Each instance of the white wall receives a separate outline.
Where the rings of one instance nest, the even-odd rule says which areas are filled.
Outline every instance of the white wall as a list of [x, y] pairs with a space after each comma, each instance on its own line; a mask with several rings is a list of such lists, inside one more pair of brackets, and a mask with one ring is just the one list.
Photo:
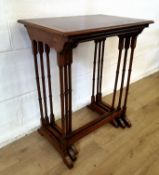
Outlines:
[[[21, 18], [51, 17], [60, 16], [80, 15], [91, 14], [106, 14], [142, 18], [153, 19], [155, 20], [155, 24], [146, 29], [139, 38], [134, 61], [132, 81], [135, 81], [156, 71], [159, 70], [159, 10], [157, 9], [159, 6], [159, 1], [155, 0], [148, 1], [144, 0], [122, 0], [118, 1], [112, 0], [111, 1], [105, 0], [66, 0], [17, 0], [0, 0], [0, 148], [15, 139], [20, 137], [33, 130], [39, 126], [39, 112], [36, 88], [33, 63], [29, 39], [24, 27], [20, 24], [17, 24], [17, 20]], [[73, 96], [74, 110], [77, 110], [89, 102], [90, 96], [93, 52], [94, 46], [92, 42], [83, 44], [74, 50], [73, 79]], [[110, 38], [106, 44], [106, 49], [107, 53], [105, 55], [103, 93], [106, 94], [111, 91], [114, 80], [114, 76], [117, 54], [117, 38]], [[58, 72], [56, 62], [52, 62], [53, 86], [53, 93], [55, 114], [59, 117], [59, 102], [58, 79], [57, 80]], [[52, 49], [51, 56], [52, 60], [56, 55]]]

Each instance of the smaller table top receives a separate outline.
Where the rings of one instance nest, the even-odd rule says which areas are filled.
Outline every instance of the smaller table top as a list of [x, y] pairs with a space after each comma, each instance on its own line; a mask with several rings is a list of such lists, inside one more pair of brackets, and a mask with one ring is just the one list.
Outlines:
[[18, 20], [18, 22], [23, 24], [27, 26], [31, 26], [36, 28], [45, 30], [51, 32], [59, 33], [59, 34], [68, 36], [82, 34], [90, 33], [95, 32], [106, 31], [115, 29], [119, 29], [144, 25], [149, 24], [154, 22], [150, 20], [137, 19], [121, 17], [104, 15], [88, 15], [86, 16], [80, 16], [66, 17], [46, 18], [32, 19]]

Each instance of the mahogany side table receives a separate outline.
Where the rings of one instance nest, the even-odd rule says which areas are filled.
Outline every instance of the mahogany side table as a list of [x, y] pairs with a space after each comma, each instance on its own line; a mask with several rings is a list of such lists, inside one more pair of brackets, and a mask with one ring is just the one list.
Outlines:
[[[126, 115], [128, 93], [134, 52], [136, 44], [137, 36], [142, 32], [144, 28], [150, 26], [148, 25], [154, 21], [111, 16], [103, 15], [90, 15], [86, 16], [66, 17], [19, 20], [17, 22], [24, 24], [27, 30], [32, 43], [32, 47], [34, 58], [36, 79], [41, 119], [41, 127], [39, 130], [40, 134], [47, 138], [50, 142], [57, 150], [61, 155], [65, 164], [70, 168], [72, 168], [75, 160], [76, 160], [78, 152], [74, 145], [75, 142], [84, 136], [105, 124], [111, 122], [116, 127], [130, 127], [131, 124]], [[93, 40], [95, 44], [93, 68], [92, 90], [91, 103], [87, 107], [100, 114], [98, 118], [73, 131], [72, 129], [72, 96], [71, 65], [73, 61], [72, 53], [74, 48], [80, 43], [83, 42], [91, 41]], [[117, 35], [119, 39], [119, 44], [118, 46], [119, 52], [112, 100], [111, 104], [104, 103], [102, 100], [102, 95], [101, 91], [103, 68], [105, 42], [108, 37], [112, 37]], [[60, 85], [61, 113], [61, 127], [59, 127], [55, 121], [53, 110], [51, 83], [50, 58], [49, 56], [50, 48], [54, 48], [57, 53], [57, 61], [59, 69]], [[121, 61], [123, 58], [119, 95], [118, 100], [116, 97], [117, 87], [119, 76], [119, 71], [121, 68]], [[130, 56], [127, 77], [125, 75], [128, 59], [127, 57], [130, 49]], [[46, 70], [47, 78], [45, 74], [44, 59], [46, 59], [47, 65]], [[125, 94], [124, 91], [124, 81], [126, 81]], [[47, 95], [49, 98], [49, 105], [47, 105]], [[47, 93], [46, 82], [48, 83], [48, 91]], [[39, 78], [39, 72], [41, 75], [42, 79]], [[116, 99], [118, 103], [116, 106], [115, 104]], [[40, 65], [40, 72], [38, 65]], [[50, 112], [48, 113], [48, 107]]]

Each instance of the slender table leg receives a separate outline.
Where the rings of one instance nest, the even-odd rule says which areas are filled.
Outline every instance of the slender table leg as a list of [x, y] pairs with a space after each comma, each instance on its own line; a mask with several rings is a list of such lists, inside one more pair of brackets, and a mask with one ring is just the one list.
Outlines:
[[[117, 87], [119, 75], [119, 73], [121, 61], [122, 52], [124, 44], [124, 38], [122, 37], [119, 38], [119, 43], [118, 47], [119, 51], [118, 60], [117, 64], [116, 73], [115, 81], [113, 94], [112, 103], [112, 109], [116, 108], [115, 107], [114, 104], [115, 106], [115, 101], [116, 97]], [[113, 120], [112, 123], [115, 127], [119, 127], [119, 125], [117, 121], [115, 120]]]
[[95, 93], [94, 95], [95, 91], [95, 87], [96, 73], [96, 63], [97, 51], [98, 43], [99, 42], [95, 41], [95, 45], [94, 56], [93, 68], [93, 72], [92, 85], [92, 92], [91, 103], [94, 103], [95, 101]]
[[[48, 126], [50, 123], [54, 125], [52, 126], [55, 126], [55, 120], [53, 112], [52, 94], [51, 87], [51, 81], [50, 64], [50, 60], [49, 55], [50, 49], [48, 45], [45, 45], [46, 60], [47, 66], [48, 87], [49, 91], [48, 93], [49, 95], [49, 100], [50, 106], [49, 104], [50, 110], [50, 122], [49, 119], [48, 113], [47, 98], [46, 84], [45, 77], [46, 79], [45, 73], [44, 60], [45, 58], [43, 57], [44, 49], [44, 44], [41, 42], [32, 41], [32, 46], [34, 58], [34, 62], [36, 79], [37, 88], [39, 100], [39, 104], [41, 117], [41, 121], [42, 125]], [[42, 79], [40, 84], [40, 82], [39, 73], [40, 75], [38, 66], [40, 64], [41, 71], [41, 75]], [[38, 57], [37, 55], [39, 51], [40, 60], [38, 63]], [[42, 99], [42, 95], [43, 93], [43, 97]], [[45, 112], [45, 117], [44, 115]], [[42, 88], [42, 92], [41, 91]], [[41, 86], [42, 84], [42, 87]]]
[[52, 96], [51, 81], [51, 77], [50, 66], [50, 60], [49, 56], [50, 50], [49, 46], [46, 44], [45, 43], [45, 48], [47, 63], [47, 71], [48, 83], [49, 95], [50, 109], [50, 121], [53, 126], [55, 125], [55, 119], [53, 111], [53, 107]]
[[[122, 116], [115, 120], [111, 123], [116, 127], [120, 126], [124, 128], [127, 127], [131, 127], [131, 123], [130, 122], [126, 116], [126, 107], [128, 95], [130, 80], [131, 72], [132, 68], [132, 64], [133, 60], [134, 50], [136, 46], [137, 33], [133, 35], [129, 36], [120, 36], [119, 39], [119, 53], [117, 66], [116, 73], [114, 88], [112, 103], [112, 107], [113, 109], [115, 108], [115, 104], [117, 87], [118, 80], [120, 67], [122, 52], [123, 48], [125, 48], [125, 52], [124, 55], [122, 72], [121, 83], [119, 93], [119, 97], [118, 101], [117, 110], [122, 110]], [[125, 76], [127, 60], [128, 50], [130, 46], [131, 48], [130, 61], [129, 63], [128, 74], [127, 78], [125, 94], [123, 95], [124, 87]], [[122, 103], [122, 98], [124, 98], [123, 102], [123, 106]], [[125, 98], [124, 96], [125, 95]]]
[[126, 111], [127, 101], [129, 89], [130, 81], [131, 74], [132, 68], [133, 58], [134, 54], [134, 50], [136, 46], [137, 39], [137, 35], [133, 35], [135, 36], [132, 36], [131, 41], [131, 48], [130, 61], [129, 63], [128, 74], [126, 88], [124, 103], [123, 107], [123, 111], [122, 118], [125, 124], [129, 127], [131, 126], [131, 124], [127, 117], [126, 116]]
[[40, 87], [39, 73], [38, 66], [38, 62], [37, 58], [38, 60], [37, 55], [38, 52], [37, 47], [37, 43], [36, 41], [32, 41], [32, 46], [34, 58], [34, 62], [35, 70], [36, 80], [38, 95], [39, 105], [40, 109], [41, 119], [41, 124], [44, 125], [45, 125], [46, 122], [45, 121], [43, 111], [42, 99]]
[[119, 99], [117, 108], [118, 110], [121, 109], [121, 104], [123, 92], [124, 84], [125, 75], [126, 67], [127, 59], [128, 51], [130, 43], [130, 37], [127, 37], [125, 40], [125, 51], [123, 64], [122, 75], [121, 83], [120, 90]]
[[99, 101], [100, 103], [102, 96], [102, 91], [101, 93], [102, 83], [103, 68], [104, 56], [105, 41], [106, 40], [101, 40], [103, 41], [99, 42], [99, 46], [98, 59], [98, 67], [97, 82], [97, 90], [96, 101]]
[[[130, 38], [129, 36], [125, 38], [125, 44], [124, 46], [125, 50], [123, 63], [122, 74], [120, 89], [119, 95], [119, 99], [118, 103], [117, 110], [121, 110], [121, 105], [123, 94], [124, 85], [125, 75], [126, 67], [127, 59], [128, 51], [130, 44]], [[126, 127], [126, 125], [121, 118], [118, 118], [117, 121], [120, 126], [124, 128]]]
[[97, 89], [96, 99], [96, 103], [100, 108], [104, 108], [102, 109], [106, 111], [111, 111], [112, 109], [110, 105], [102, 101], [102, 85], [103, 69], [104, 58], [105, 44], [105, 39], [106, 41], [105, 37], [104, 39], [98, 41], [98, 66], [97, 64], [98, 68], [97, 77], [97, 81], [96, 86], [97, 86], [96, 90]]
[[[39, 100], [39, 104], [41, 117], [41, 121], [42, 125], [38, 132], [42, 135], [43, 135], [52, 143], [62, 156], [65, 163], [69, 168], [73, 168], [73, 163], [77, 158], [78, 151], [77, 150], [73, 144], [69, 144], [67, 137], [71, 136], [72, 130], [72, 80], [71, 82], [72, 77], [71, 73], [72, 55], [72, 49], [58, 53], [58, 61], [60, 81], [60, 86], [61, 108], [61, 116], [62, 128], [60, 129], [56, 126], [53, 110], [52, 92], [51, 83], [50, 56], [49, 58], [50, 48], [48, 45], [41, 42], [32, 41], [32, 45], [34, 57], [34, 61], [37, 87]], [[41, 80], [40, 82], [39, 73], [39, 66], [41, 70]], [[45, 58], [46, 60], [46, 67], [44, 65], [44, 60]], [[48, 83], [48, 91], [47, 93], [46, 83]], [[40, 59], [38, 63], [38, 53], [39, 51], [39, 55]], [[44, 49], [46, 54], [44, 59], [44, 57]], [[47, 101], [47, 94], [49, 98], [49, 101]], [[46, 78], [45, 73], [46, 72], [47, 72], [47, 76]], [[50, 111], [50, 115], [48, 115], [49, 110]], [[49, 102], [49, 105], [47, 105], [47, 102]], [[46, 80], [48, 77], [47, 81]]]
[[[136, 42], [137, 34], [129, 34], [131, 35], [119, 36], [119, 44], [118, 46], [119, 52], [115, 79], [114, 88], [112, 100], [112, 104], [110, 105], [102, 101], [102, 95], [101, 91], [102, 85], [103, 63], [104, 59], [104, 55], [105, 39], [95, 40], [95, 45], [94, 58], [93, 69], [92, 90], [91, 104], [88, 107], [100, 113], [114, 111], [122, 111], [122, 115], [115, 119], [110, 122], [116, 127], [122, 126], [121, 127], [123, 128], [132, 126], [130, 122], [126, 116], [126, 107], [128, 95], [130, 80], [132, 64], [135, 46], [136, 46]], [[117, 107], [115, 105], [117, 89], [118, 82], [120, 69], [121, 69], [121, 66], [122, 54], [124, 48], [123, 61], [121, 76], [121, 80], [119, 94], [118, 102]], [[128, 59], [128, 52], [130, 47], [131, 47], [130, 60], [128, 74], [125, 91], [125, 94], [124, 91], [124, 87], [126, 76], [126, 71]], [[95, 89], [96, 91], [96, 96], [95, 93]]]
[[70, 135], [72, 131], [72, 88], [71, 73], [72, 55], [72, 50], [68, 50], [66, 51], [61, 52], [63, 53], [58, 53], [58, 63], [59, 69], [60, 83], [61, 109], [61, 116], [63, 140], [64, 140], [63, 143], [62, 148], [63, 146], [63, 159], [66, 165], [70, 168], [74, 167], [73, 166], [73, 162], [72, 161], [76, 160], [77, 151], [73, 145], [68, 145], [67, 142], [66, 137]]
[[117, 65], [116, 74], [114, 88], [113, 96], [112, 103], [112, 108], [114, 108], [116, 96], [117, 86], [119, 75], [120, 66], [121, 62], [122, 51], [123, 49], [124, 39], [125, 38], [121, 37], [119, 39], [119, 47], [118, 45], [119, 52], [118, 61]]
[[[101, 114], [113, 111], [111, 105], [108, 104], [102, 101], [102, 84], [103, 70], [104, 56], [105, 46], [105, 42], [106, 38], [101, 38], [103, 39], [95, 40], [94, 61], [93, 64], [93, 72], [92, 85], [92, 89], [91, 104], [87, 106], [89, 107], [89, 108]], [[96, 90], [96, 94], [95, 96], [95, 92]]]
[[49, 124], [49, 120], [48, 116], [47, 105], [46, 93], [45, 78], [44, 66], [43, 55], [43, 51], [44, 51], [43, 47], [43, 43], [42, 42], [38, 42], [38, 48], [40, 56], [40, 61], [41, 69], [42, 83], [43, 97], [44, 101], [44, 105], [45, 117], [47, 124]]
[[[102, 38], [104, 39], [96, 40], [95, 41], [95, 47], [94, 54], [93, 71], [92, 86], [92, 90], [91, 103], [92, 105], [96, 103], [99, 107], [99, 108], [103, 108], [103, 110], [110, 111], [110, 105], [106, 104], [107, 103], [102, 102], [102, 84], [103, 68], [104, 58], [105, 42], [106, 38]], [[90, 108], [93, 108], [93, 106], [89, 105]], [[96, 96], [95, 93], [95, 89], [96, 91]], [[95, 88], [96, 85], [96, 90]]]

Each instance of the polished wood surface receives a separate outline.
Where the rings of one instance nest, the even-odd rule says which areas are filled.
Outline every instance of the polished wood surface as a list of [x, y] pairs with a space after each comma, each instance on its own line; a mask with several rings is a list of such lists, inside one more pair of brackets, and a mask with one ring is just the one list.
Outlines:
[[128, 28], [141, 25], [146, 25], [154, 22], [151, 20], [137, 19], [122, 17], [103, 15], [86, 15], [88, 16], [83, 16], [65, 17], [47, 18], [31, 19], [19, 20], [19, 22], [24, 24], [28, 26], [33, 26], [36, 28], [43, 29], [43, 30], [56, 32], [63, 35], [69, 35], [67, 36], [88, 33], [96, 31], [103, 31], [114, 30], [124, 28]]
[[[159, 72], [152, 75], [130, 85], [129, 103], [128, 114], [133, 124], [132, 128], [128, 130], [118, 129], [113, 128], [111, 125], [106, 125], [77, 142], [77, 147], [79, 151], [79, 157], [75, 168], [70, 171], [66, 167], [61, 160], [61, 158], [54, 148], [41, 136], [36, 132], [30, 134], [0, 150], [0, 174], [3, 175], [66, 175], [107, 175], [158, 175], [159, 169], [159, 116], [159, 91], [158, 93], [159, 85]], [[84, 108], [74, 113], [74, 122], [73, 129], [78, 128], [79, 123], [82, 125], [92, 118], [93, 114], [88, 108]], [[111, 95], [104, 97], [104, 101], [111, 101]]]
[[[68, 17], [60, 18], [52, 18], [24, 20], [17, 21], [25, 25], [32, 42], [36, 78], [40, 112], [41, 116], [41, 126], [38, 131], [43, 136], [54, 146], [61, 155], [63, 161], [69, 168], [73, 167], [78, 155], [78, 151], [74, 145], [78, 140], [104, 125], [111, 122], [116, 128], [120, 127], [124, 128], [132, 126], [127, 116], [127, 103], [129, 88], [134, 52], [138, 35], [154, 21], [125, 18], [113, 16], [101, 15], [91, 15], [89, 16]], [[95, 47], [94, 53], [92, 87], [91, 103], [87, 107], [99, 115], [97, 118], [73, 130], [72, 107], [72, 76], [73, 50], [78, 44], [88, 41], [94, 41]], [[107, 37], [118, 36], [119, 40], [119, 53], [112, 101], [108, 103], [103, 101], [102, 96], [102, 84], [103, 70], [105, 46], [105, 42], [107, 42]], [[51, 79], [50, 54], [50, 48], [54, 48], [57, 53], [57, 65], [59, 69], [60, 89], [61, 111], [61, 126], [58, 125], [54, 118], [53, 109], [53, 105], [51, 87]], [[117, 96], [116, 87], [120, 82], [120, 87], [119, 96]], [[120, 69], [122, 69], [121, 74], [121, 83], [118, 79]], [[44, 63], [45, 59], [47, 63], [47, 68], [44, 67]], [[127, 65], [129, 67], [128, 74], [126, 69]], [[124, 85], [126, 81], [126, 87], [124, 93]], [[47, 97], [49, 97], [49, 101], [47, 101]], [[121, 59], [123, 60], [121, 66]], [[122, 51], [125, 53], [122, 55]], [[50, 87], [47, 90], [46, 87]]]

